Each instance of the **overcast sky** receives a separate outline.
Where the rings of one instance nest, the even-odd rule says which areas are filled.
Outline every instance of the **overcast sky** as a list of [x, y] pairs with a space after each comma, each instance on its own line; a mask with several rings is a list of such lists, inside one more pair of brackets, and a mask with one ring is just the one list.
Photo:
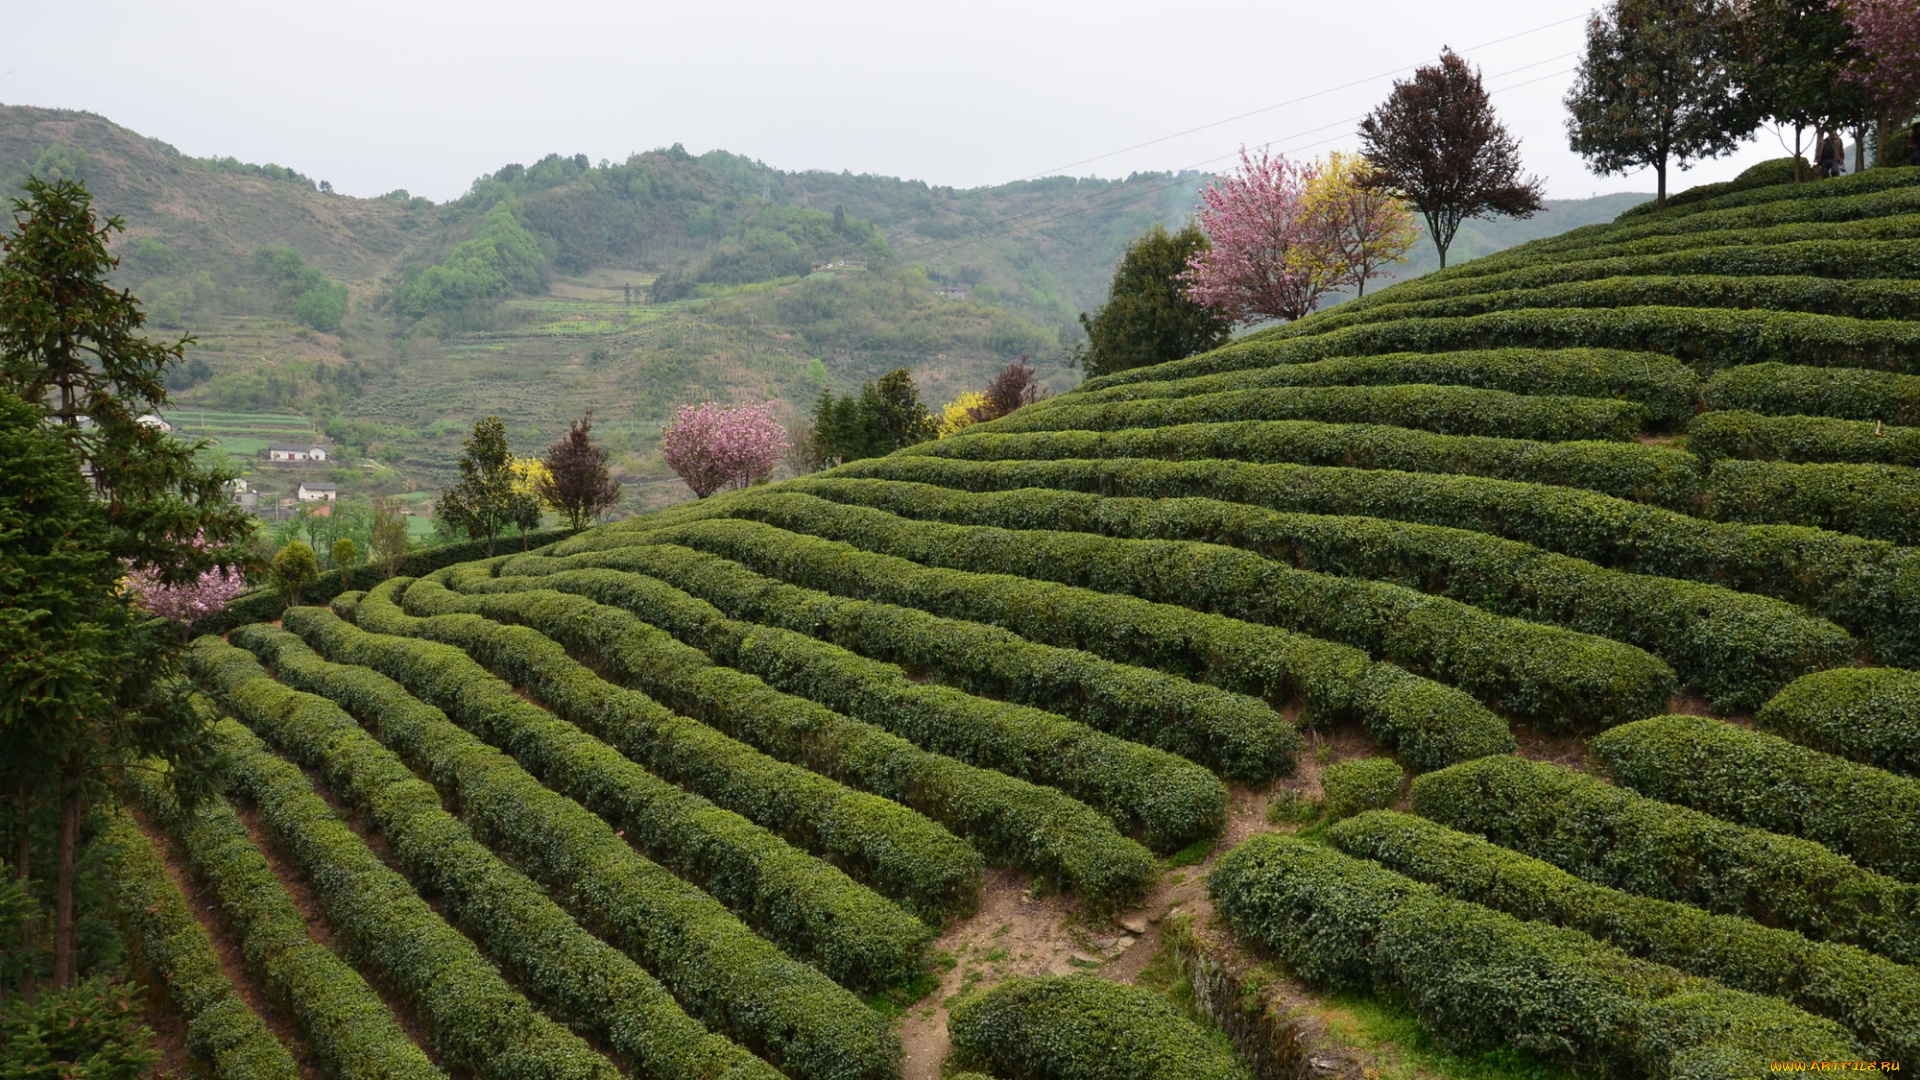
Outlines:
[[[1479, 64], [1527, 161], [1555, 198], [1654, 188], [1651, 174], [1596, 178], [1566, 148], [1562, 99], [1582, 40], [1588, 0], [1375, 0], [1371, 3], [1226, 0], [1182, 5], [1118, 0], [703, 2], [334, 0], [322, 3], [93, 0], [66, 4], [8, 4], [0, 102], [90, 110], [191, 154], [287, 164], [348, 194], [375, 195], [400, 187], [441, 201], [461, 194], [476, 175], [555, 151], [603, 160], [678, 142], [695, 152], [723, 147], [783, 169], [854, 170], [970, 187], [1050, 174], [1123, 176], [1132, 171], [1222, 167], [1244, 143], [1306, 156], [1354, 146], [1354, 120], [1387, 94], [1393, 78], [1451, 45]], [[1758, 144], [1674, 177], [1674, 187], [1728, 178], [1752, 162], [1783, 154], [1772, 134]]]

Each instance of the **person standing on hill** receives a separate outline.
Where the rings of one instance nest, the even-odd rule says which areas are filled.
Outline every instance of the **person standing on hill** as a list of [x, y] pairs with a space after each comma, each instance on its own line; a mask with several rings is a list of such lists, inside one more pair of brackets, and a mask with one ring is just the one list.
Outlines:
[[1824, 178], [1836, 177], [1844, 173], [1845, 144], [1837, 132], [1829, 130], [1824, 132], [1818, 145], [1816, 161], [1818, 168], [1818, 175]]

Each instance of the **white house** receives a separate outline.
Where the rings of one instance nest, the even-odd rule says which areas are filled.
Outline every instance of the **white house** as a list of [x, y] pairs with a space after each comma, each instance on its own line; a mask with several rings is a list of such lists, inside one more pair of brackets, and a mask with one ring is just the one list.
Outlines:
[[335, 501], [337, 494], [337, 484], [330, 482], [303, 482], [298, 488], [296, 494], [298, 500], [304, 502]]
[[329, 459], [330, 447], [324, 444], [268, 444], [268, 457], [270, 461], [285, 462], [324, 462]]
[[136, 423], [155, 428], [163, 433], [168, 433], [172, 432], [172, 426], [158, 415], [150, 413], [136, 417]]

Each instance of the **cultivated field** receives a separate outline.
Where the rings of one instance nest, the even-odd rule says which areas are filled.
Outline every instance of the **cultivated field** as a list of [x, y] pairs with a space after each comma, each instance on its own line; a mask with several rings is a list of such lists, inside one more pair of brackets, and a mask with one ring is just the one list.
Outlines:
[[[386, 582], [197, 644], [194, 669], [236, 770], [228, 798], [186, 815], [152, 795], [123, 832], [125, 903], [215, 1075], [874, 1079], [937, 1076], [948, 999], [1010, 972], [1046, 970], [1138, 978], [1176, 909], [1283, 974], [1290, 992], [1381, 995], [1452, 1052], [1505, 1044], [1540, 1062], [1624, 1077], [1759, 1077], [1773, 1060], [1920, 1060], [1920, 679], [1920, 497], [1920, 169], [1890, 169], [1653, 209], [1473, 261], [1175, 364], [1114, 375], [934, 444], [605, 526], [545, 547]], [[1263, 809], [1317, 796], [1325, 763], [1388, 754], [1416, 776], [1388, 809], [1304, 827], [1271, 823]]]

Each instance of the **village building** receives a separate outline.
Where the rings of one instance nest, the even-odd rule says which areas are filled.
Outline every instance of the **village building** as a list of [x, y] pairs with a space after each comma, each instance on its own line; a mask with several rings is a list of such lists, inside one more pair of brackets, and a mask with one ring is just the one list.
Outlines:
[[332, 482], [302, 482], [295, 493], [299, 502], [333, 502], [337, 497], [337, 485]]
[[331, 447], [324, 444], [286, 444], [274, 443], [268, 445], [268, 460], [278, 462], [324, 462], [329, 460]]

